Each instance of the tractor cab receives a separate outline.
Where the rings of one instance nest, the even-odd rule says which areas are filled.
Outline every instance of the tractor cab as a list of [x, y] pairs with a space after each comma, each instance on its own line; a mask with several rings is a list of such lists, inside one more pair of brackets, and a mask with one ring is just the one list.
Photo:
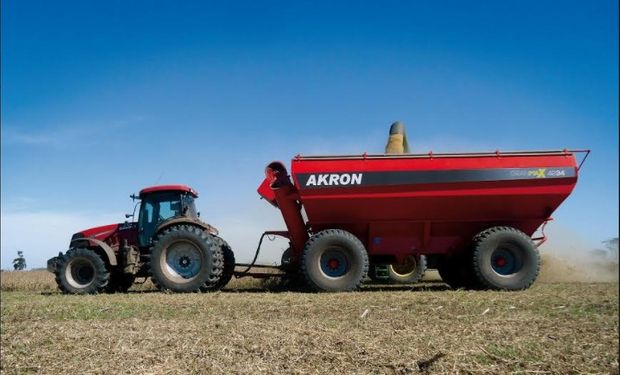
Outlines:
[[198, 219], [198, 214], [196, 210], [194, 199], [198, 197], [198, 193], [194, 190], [184, 185], [165, 185], [146, 188], [140, 191], [139, 196], [141, 201], [138, 220], [138, 241], [140, 247], [147, 247], [151, 245], [154, 236], [157, 230], [164, 222], [177, 218], [185, 218]]

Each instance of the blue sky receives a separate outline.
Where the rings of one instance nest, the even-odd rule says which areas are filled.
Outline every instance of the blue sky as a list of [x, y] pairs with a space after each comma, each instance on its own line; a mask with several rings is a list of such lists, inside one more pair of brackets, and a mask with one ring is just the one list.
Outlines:
[[8, 268], [18, 249], [23, 250], [31, 267], [43, 266], [45, 259], [65, 249], [73, 231], [121, 220], [133, 207], [127, 195], [155, 183], [187, 183], [202, 193], [198, 205], [204, 219], [219, 227], [242, 258], [249, 257], [262, 230], [283, 228], [277, 211], [258, 199], [255, 192], [266, 164], [272, 160], [287, 160], [296, 154], [381, 152], [390, 122], [404, 120], [413, 151], [467, 151], [580, 148], [593, 149], [574, 192], [555, 214], [556, 224], [572, 232], [591, 248], [618, 234], [618, 3], [614, 1], [385, 1], [379, 2], [199, 1], [2, 1], [2, 139], [1, 144], [2, 268]]

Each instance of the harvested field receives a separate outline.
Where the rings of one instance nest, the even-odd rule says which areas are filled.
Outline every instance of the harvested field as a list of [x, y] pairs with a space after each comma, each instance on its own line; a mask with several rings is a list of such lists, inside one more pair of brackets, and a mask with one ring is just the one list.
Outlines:
[[[167, 294], [150, 291], [145, 283], [140, 290], [126, 294], [83, 296], [62, 295], [55, 292], [52, 276], [41, 271], [40, 277], [50, 277], [38, 281], [33, 272], [2, 272], [1, 369], [2, 374], [114, 373], [159, 374], [212, 373], [316, 373], [357, 374], [548, 373], [618, 373], [618, 283], [539, 283], [525, 292], [488, 292], [452, 291], [439, 281], [427, 281], [412, 287], [367, 285], [361, 293], [321, 294], [265, 291], [261, 282], [239, 280], [225, 291], [211, 294]], [[15, 277], [30, 281], [20, 287]]]

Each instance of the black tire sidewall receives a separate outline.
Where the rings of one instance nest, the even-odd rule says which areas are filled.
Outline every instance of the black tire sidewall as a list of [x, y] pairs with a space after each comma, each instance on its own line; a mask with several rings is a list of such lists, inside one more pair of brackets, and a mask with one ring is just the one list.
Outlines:
[[[213, 263], [212, 254], [216, 245], [212, 239], [199, 228], [188, 226], [174, 226], [159, 234], [151, 252], [149, 265], [149, 269], [152, 279], [159, 289], [182, 293], [198, 291], [209, 279], [213, 271]], [[190, 242], [199, 249], [202, 267], [196, 275], [187, 281], [183, 282], [178, 282], [170, 278], [162, 268], [162, 264], [161, 257], [165, 255], [167, 248], [178, 241], [185, 241]]]
[[441, 260], [438, 262], [437, 269], [439, 274], [444, 282], [454, 289], [462, 288], [476, 290], [482, 289], [484, 288], [478, 279], [471, 266], [472, 262], [472, 257], [471, 252], [467, 251], [448, 256], [443, 256]]
[[[498, 228], [489, 230], [486, 235], [482, 235], [480, 239], [475, 243], [474, 250], [473, 267], [476, 275], [482, 284], [491, 289], [512, 290], [521, 290], [527, 288], [534, 282], [538, 275], [540, 262], [538, 251], [532, 242], [530, 238], [523, 233], [511, 228]], [[514, 254], [522, 264], [519, 270], [509, 275], [501, 275], [494, 270], [492, 266], [492, 255], [495, 250], [506, 245], [510, 246], [514, 250]]]
[[202, 292], [212, 292], [220, 290], [228, 284], [234, 275], [235, 266], [236, 262], [233, 250], [226, 241], [219, 237], [213, 237], [220, 250], [223, 263], [221, 275], [218, 275], [206, 282], [200, 289]]
[[[349, 291], [357, 289], [368, 272], [368, 257], [365, 248], [359, 239], [350, 233], [342, 230], [325, 230], [313, 236], [307, 243], [302, 256], [302, 272], [312, 290], [330, 292]], [[320, 265], [320, 261], [321, 257], [327, 250], [341, 252], [346, 258], [348, 263], [348, 270], [343, 276], [337, 277], [330, 277], [323, 272]]]
[[[92, 294], [100, 292], [106, 287], [109, 281], [109, 273], [103, 260], [97, 253], [89, 249], [78, 248], [70, 250], [62, 257], [62, 261], [56, 272], [56, 280], [59, 287], [63, 292], [75, 294]], [[86, 261], [92, 266], [93, 276], [93, 281], [85, 287], [76, 287], [67, 277], [67, 268], [75, 266], [79, 261]], [[77, 283], [77, 281], [72, 282]]]

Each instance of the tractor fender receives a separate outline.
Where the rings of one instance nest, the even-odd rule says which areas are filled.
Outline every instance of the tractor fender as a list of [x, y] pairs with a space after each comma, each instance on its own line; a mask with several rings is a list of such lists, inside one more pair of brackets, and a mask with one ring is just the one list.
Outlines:
[[178, 218], [169, 220], [162, 223], [158, 227], [156, 232], [158, 233], [164, 229], [174, 225], [187, 224], [197, 226], [208, 232], [213, 235], [218, 235], [219, 231], [214, 227], [197, 219], [187, 218], [188, 217]]
[[105, 253], [111, 266], [115, 266], [118, 265], [117, 259], [114, 250], [106, 243], [100, 240], [93, 238], [77, 238], [71, 241], [72, 245], [74, 242], [81, 241], [88, 241], [95, 244], [102, 249]]

